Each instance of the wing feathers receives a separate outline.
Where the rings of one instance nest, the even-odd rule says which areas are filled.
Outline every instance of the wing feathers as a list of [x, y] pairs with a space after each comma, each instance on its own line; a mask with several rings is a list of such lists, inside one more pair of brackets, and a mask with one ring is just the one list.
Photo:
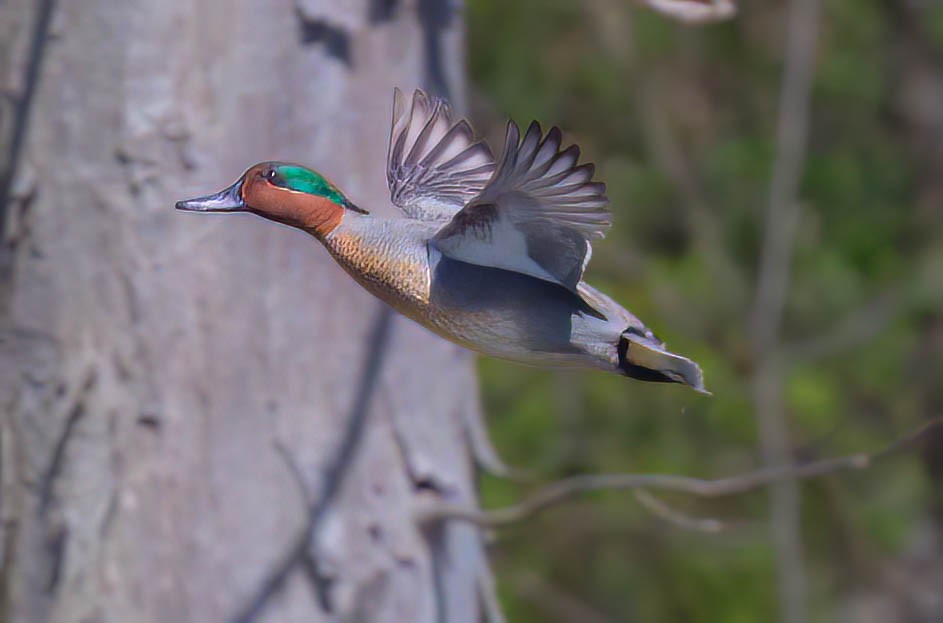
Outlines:
[[448, 220], [484, 188], [494, 169], [493, 155], [486, 144], [476, 140], [471, 126], [465, 119], [453, 120], [451, 111], [443, 100], [429, 96], [420, 90], [415, 91], [411, 101], [397, 88], [394, 93], [393, 120], [389, 148], [387, 174], [392, 201], [411, 218], [422, 220]]
[[492, 177], [481, 193], [436, 234], [432, 242], [440, 251], [454, 259], [511, 270], [561, 284], [575, 292], [591, 252], [589, 240], [602, 237], [610, 223], [604, 184], [592, 181], [595, 167], [591, 164], [579, 164], [580, 149], [574, 145], [561, 150], [562, 134], [555, 126], [544, 135], [538, 122], [531, 123], [522, 137], [518, 125], [508, 122], [505, 146]]

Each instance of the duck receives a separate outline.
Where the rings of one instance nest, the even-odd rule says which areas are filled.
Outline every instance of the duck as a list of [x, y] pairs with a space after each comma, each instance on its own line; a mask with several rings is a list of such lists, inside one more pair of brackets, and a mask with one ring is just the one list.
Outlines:
[[477, 138], [469, 121], [454, 114], [447, 101], [416, 89], [411, 98], [395, 88], [386, 172], [391, 202], [403, 216], [383, 219], [353, 201], [325, 176], [303, 165], [276, 161], [255, 163], [230, 187], [213, 194], [175, 203], [180, 211], [222, 213], [248, 212], [301, 230], [314, 237], [358, 284], [400, 313], [446, 339], [484, 355], [533, 366], [592, 368], [647, 382], [680, 383], [706, 395], [702, 370], [693, 360], [674, 353], [636, 316], [582, 279], [595, 241], [603, 238], [611, 223], [605, 184], [594, 179], [594, 164], [581, 162], [578, 145], [563, 147], [561, 130], [555, 126], [545, 133], [535, 120], [522, 135], [518, 125], [509, 120], [502, 153], [496, 159], [486, 141]]

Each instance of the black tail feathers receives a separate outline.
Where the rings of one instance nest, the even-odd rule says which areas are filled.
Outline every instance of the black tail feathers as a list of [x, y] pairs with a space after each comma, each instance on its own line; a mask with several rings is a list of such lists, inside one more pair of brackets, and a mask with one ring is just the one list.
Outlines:
[[635, 327], [629, 327], [620, 337], [618, 347], [619, 367], [626, 376], [648, 382], [677, 383], [684, 384], [701, 393], [709, 394], [704, 385], [702, 372], [699, 366], [689, 359], [672, 353], [666, 350], [664, 344], [648, 331], [644, 333]]

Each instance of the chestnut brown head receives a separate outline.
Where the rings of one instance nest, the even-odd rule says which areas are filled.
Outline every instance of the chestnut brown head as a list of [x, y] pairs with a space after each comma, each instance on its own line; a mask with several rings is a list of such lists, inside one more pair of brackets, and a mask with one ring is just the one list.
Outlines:
[[302, 229], [318, 236], [328, 235], [338, 225], [347, 210], [366, 213], [347, 199], [337, 188], [319, 173], [298, 165], [280, 162], [265, 162], [253, 166], [233, 185], [213, 195], [177, 202], [176, 209], [187, 211], [218, 212], [251, 212], [274, 221]]

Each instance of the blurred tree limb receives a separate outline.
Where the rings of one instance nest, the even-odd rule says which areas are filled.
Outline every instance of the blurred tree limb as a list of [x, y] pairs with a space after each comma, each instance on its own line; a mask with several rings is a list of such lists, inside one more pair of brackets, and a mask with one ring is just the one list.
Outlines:
[[0, 130], [9, 127], [9, 136], [1, 135], [0, 154], [0, 238], [5, 230], [7, 205], [13, 194], [13, 186], [20, 160], [33, 97], [38, 83], [56, 0], [42, 0], [38, 4], [33, 17], [32, 31], [26, 56], [25, 65], [22, 69], [23, 75], [19, 82], [20, 92], [8, 94], [11, 100], [8, 113], [0, 108], [0, 114], [9, 115], [9, 120], [0, 120]]
[[[764, 227], [753, 309], [749, 327], [755, 365], [750, 381], [763, 463], [771, 470], [781, 469], [790, 461], [791, 439], [784, 399], [784, 373], [780, 332], [788, 294], [797, 228], [801, 213], [799, 192], [811, 114], [810, 98], [815, 69], [820, 13], [820, 0], [795, 0], [790, 7], [786, 38], [785, 63], [780, 93], [775, 155]], [[806, 584], [799, 524], [800, 502], [798, 487], [792, 478], [775, 483], [770, 492], [770, 536], [775, 550], [781, 619], [785, 623], [800, 623], [806, 620]]]
[[698, 518], [687, 515], [670, 506], [645, 489], [634, 489], [632, 493], [640, 505], [647, 511], [666, 522], [679, 528], [691, 531], [715, 534], [726, 530], [731, 527], [729, 523], [713, 518]]
[[[724, 497], [753, 491], [766, 486], [815, 478], [843, 471], [867, 469], [880, 460], [911, 448], [932, 431], [943, 426], [943, 416], [939, 416], [896, 439], [888, 445], [875, 452], [861, 453], [798, 464], [765, 467], [751, 472], [717, 479], [705, 479], [669, 474], [600, 474], [573, 476], [548, 484], [518, 503], [504, 508], [483, 511], [456, 505], [431, 503], [424, 504], [416, 510], [416, 519], [423, 524], [449, 520], [468, 522], [484, 528], [498, 528], [530, 518], [542, 511], [585, 493], [609, 490], [645, 491], [654, 489], [686, 494], [706, 498]], [[649, 500], [645, 505], [651, 509]]]
[[639, 0], [641, 4], [661, 14], [684, 23], [693, 24], [704, 24], [722, 21], [733, 18], [737, 11], [735, 3], [731, 0]]

